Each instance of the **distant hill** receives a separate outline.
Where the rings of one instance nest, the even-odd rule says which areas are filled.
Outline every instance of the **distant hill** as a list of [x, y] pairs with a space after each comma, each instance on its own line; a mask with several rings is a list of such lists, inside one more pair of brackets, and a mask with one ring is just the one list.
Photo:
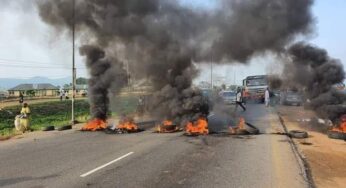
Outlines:
[[16, 86], [20, 84], [24, 84], [26, 83], [30, 84], [30, 83], [34, 84], [43, 83], [48, 83], [52, 84], [56, 86], [64, 86], [62, 85], [71, 83], [71, 77], [60, 78], [56, 79], [52, 79], [45, 77], [31, 77], [33, 78], [25, 79], [7, 78], [0, 78], [0, 88], [3, 89], [8, 89]]

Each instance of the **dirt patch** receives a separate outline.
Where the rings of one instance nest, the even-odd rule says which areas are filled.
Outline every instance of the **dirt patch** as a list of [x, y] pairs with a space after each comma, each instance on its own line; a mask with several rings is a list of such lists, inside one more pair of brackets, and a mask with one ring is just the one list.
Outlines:
[[304, 155], [308, 158], [308, 161], [311, 167], [312, 173], [317, 187], [325, 187], [323, 188], [331, 187], [335, 188], [336, 187], [344, 187], [346, 184], [346, 152], [334, 152], [318, 151], [315, 149], [310, 150], [303, 150]]
[[[294, 108], [290, 107], [286, 108], [284, 107], [280, 107], [278, 112], [282, 112], [281, 114], [288, 131], [296, 129], [301, 130], [308, 131], [309, 137], [305, 139], [294, 139], [295, 142], [300, 150], [306, 158], [309, 165], [311, 169], [313, 179], [317, 187], [330, 188], [339, 188], [345, 187], [346, 183], [346, 142], [342, 140], [337, 140], [328, 138], [327, 134], [324, 134], [319, 131], [313, 130], [303, 122], [296, 121], [300, 118], [312, 117], [310, 112], [305, 112], [302, 108], [294, 110]], [[303, 117], [302, 115], [308, 115]]]

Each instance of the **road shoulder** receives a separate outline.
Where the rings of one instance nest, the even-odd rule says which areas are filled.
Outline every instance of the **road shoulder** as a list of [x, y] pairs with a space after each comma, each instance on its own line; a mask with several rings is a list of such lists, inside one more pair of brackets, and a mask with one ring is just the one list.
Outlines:
[[344, 187], [346, 184], [346, 147], [346, 142], [341, 140], [337, 140], [329, 139], [325, 134], [315, 131], [310, 130], [305, 126], [301, 123], [291, 117], [281, 115], [282, 120], [287, 128], [288, 131], [293, 130], [301, 130], [308, 131], [309, 137], [305, 139], [293, 139], [294, 143], [304, 159], [307, 163], [310, 169], [312, 178], [314, 182], [316, 187], [331, 187], [335, 188], [340, 187]]

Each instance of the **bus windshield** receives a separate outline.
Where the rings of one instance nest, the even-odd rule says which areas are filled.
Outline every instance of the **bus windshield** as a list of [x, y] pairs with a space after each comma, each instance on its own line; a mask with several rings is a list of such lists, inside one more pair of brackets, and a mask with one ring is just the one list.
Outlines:
[[246, 85], [249, 86], [263, 86], [267, 85], [266, 79], [264, 78], [259, 78], [257, 79], [249, 79], [246, 81]]

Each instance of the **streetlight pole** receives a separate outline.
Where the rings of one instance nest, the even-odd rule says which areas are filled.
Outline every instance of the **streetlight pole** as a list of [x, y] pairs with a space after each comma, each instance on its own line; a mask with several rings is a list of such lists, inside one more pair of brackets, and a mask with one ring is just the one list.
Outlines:
[[75, 0], [73, 0], [73, 7], [72, 13], [73, 11], [72, 24], [72, 104], [71, 115], [72, 115], [71, 122], [73, 126], [75, 123], [75, 99], [76, 81], [76, 75], [75, 58]]
[[213, 51], [211, 51], [211, 56], [210, 71], [210, 75], [211, 73], [210, 77], [211, 81], [210, 79], [211, 86], [211, 89], [213, 89]]

